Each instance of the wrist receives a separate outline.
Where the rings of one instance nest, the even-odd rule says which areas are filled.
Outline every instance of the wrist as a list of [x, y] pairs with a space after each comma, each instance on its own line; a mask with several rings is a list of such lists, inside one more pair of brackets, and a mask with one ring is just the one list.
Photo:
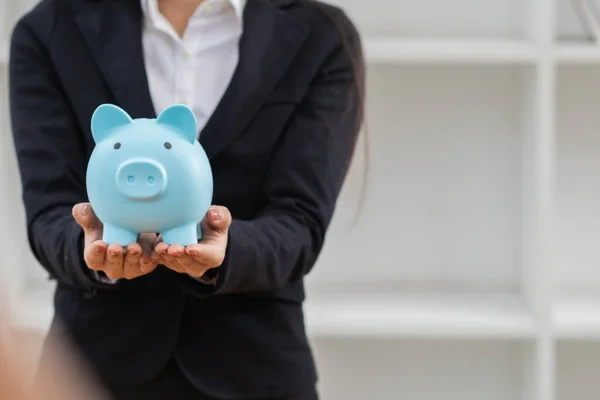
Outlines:
[[90, 270], [96, 280], [97, 281], [101, 283], [113, 285], [117, 283], [119, 281], [118, 277], [117, 279], [112, 279], [106, 276], [102, 271]]
[[218, 271], [214, 268], [207, 270], [202, 276], [198, 277], [197, 277], [190, 275], [189, 276], [194, 279], [204, 284], [209, 285], [216, 285], [219, 277], [219, 275]]

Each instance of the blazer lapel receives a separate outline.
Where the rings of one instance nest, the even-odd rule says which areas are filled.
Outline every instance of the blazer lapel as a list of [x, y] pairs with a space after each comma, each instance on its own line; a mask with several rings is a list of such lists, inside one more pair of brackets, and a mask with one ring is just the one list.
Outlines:
[[308, 27], [287, 16], [279, 7], [293, 2], [293, 0], [249, 0], [245, 6], [243, 32], [239, 47], [240, 51], [239, 62], [231, 82], [215, 111], [201, 133], [200, 140], [209, 158], [213, 158], [242, 131], [259, 109], [261, 105], [289, 67], [308, 33]]
[[119, 106], [128, 112], [132, 118], [156, 118], [155, 112], [148, 86], [141, 38], [142, 28], [142, 16], [139, 1], [120, 1], [116, 7], [117, 2], [111, 1], [77, 1], [76, 20], [87, 45]]
[[[290, 4], [295, 0], [248, 0], [244, 12], [244, 26], [239, 48], [240, 53], [239, 62], [231, 82], [215, 111], [201, 133], [200, 140], [209, 158], [213, 158], [242, 131], [259, 109], [261, 105], [289, 67], [308, 33], [308, 27], [288, 16], [280, 8]], [[133, 0], [117, 2], [109, 1], [82, 1], [77, 1], [76, 20], [87, 45], [119, 106], [126, 110], [134, 118], [155, 118], [156, 114], [148, 87], [141, 37], [142, 29], [142, 15], [139, 1]]]

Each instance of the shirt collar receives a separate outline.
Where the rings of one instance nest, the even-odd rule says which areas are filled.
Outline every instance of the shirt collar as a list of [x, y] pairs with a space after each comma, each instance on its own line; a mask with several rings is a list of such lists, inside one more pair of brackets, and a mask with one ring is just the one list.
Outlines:
[[[160, 12], [158, 6], [158, 0], [141, 0], [141, 7], [145, 18], [153, 25], [161, 24], [161, 19]], [[205, 0], [198, 8], [197, 12], [192, 18], [196, 17], [201, 10], [204, 5], [211, 2], [226, 2], [233, 8], [237, 18], [241, 21], [243, 17], [243, 13], [247, 0]]]
[[241, 20], [243, 17], [243, 13], [246, 1], [247, 0], [229, 0], [230, 3], [234, 9], [236, 14], [237, 18]]

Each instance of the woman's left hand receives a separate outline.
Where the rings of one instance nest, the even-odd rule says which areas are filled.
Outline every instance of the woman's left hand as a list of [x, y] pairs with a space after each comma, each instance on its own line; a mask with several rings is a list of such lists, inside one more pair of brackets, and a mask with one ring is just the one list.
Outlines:
[[162, 264], [171, 269], [180, 273], [184, 273], [196, 278], [200, 278], [207, 270], [221, 266], [224, 259], [227, 246], [228, 234], [228, 230], [232, 220], [231, 214], [226, 207], [218, 206], [212, 206], [201, 223], [202, 231], [202, 238], [198, 244], [191, 244], [186, 247], [176, 244], [169, 245], [163, 242], [159, 235], [155, 249], [152, 255], [153, 261]]

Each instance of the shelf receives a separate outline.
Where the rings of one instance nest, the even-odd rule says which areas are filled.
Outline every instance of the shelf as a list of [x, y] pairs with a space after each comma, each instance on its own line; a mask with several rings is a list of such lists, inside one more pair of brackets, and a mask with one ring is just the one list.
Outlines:
[[573, 295], [571, 296], [563, 296], [560, 300], [556, 302], [553, 311], [553, 322], [557, 337], [565, 339], [600, 339], [600, 295], [591, 295], [587, 296], [581, 295]]
[[313, 337], [371, 337], [392, 338], [411, 337], [415, 338], [508, 339], [530, 339], [535, 337], [535, 325], [524, 304], [518, 297], [510, 295], [448, 295], [432, 294], [422, 295], [370, 294], [362, 295], [353, 293], [348, 295], [307, 296], [305, 312], [308, 330]]
[[[364, 38], [366, 59], [371, 63], [415, 63], [428, 62], [432, 63], [497, 64], [525, 64], [532, 63], [541, 58], [542, 54], [537, 52], [535, 47], [524, 41], [515, 41], [507, 40], [489, 41], [467, 40], [460, 41], [452, 40], [406, 40], [394, 38]], [[600, 46], [589, 43], [579, 44], [556, 44], [551, 53], [553, 59], [560, 63], [600, 63]]]
[[368, 61], [373, 63], [382, 62], [401, 63], [420, 62], [469, 63], [528, 63], [533, 61], [535, 57], [531, 46], [523, 41], [487, 41], [465, 40], [461, 41], [429, 40], [404, 40], [393, 38], [367, 38], [364, 41], [365, 54]]
[[554, 58], [561, 63], [600, 63], [600, 46], [592, 44], [574, 44], [572, 45], [558, 45], [554, 53]]

